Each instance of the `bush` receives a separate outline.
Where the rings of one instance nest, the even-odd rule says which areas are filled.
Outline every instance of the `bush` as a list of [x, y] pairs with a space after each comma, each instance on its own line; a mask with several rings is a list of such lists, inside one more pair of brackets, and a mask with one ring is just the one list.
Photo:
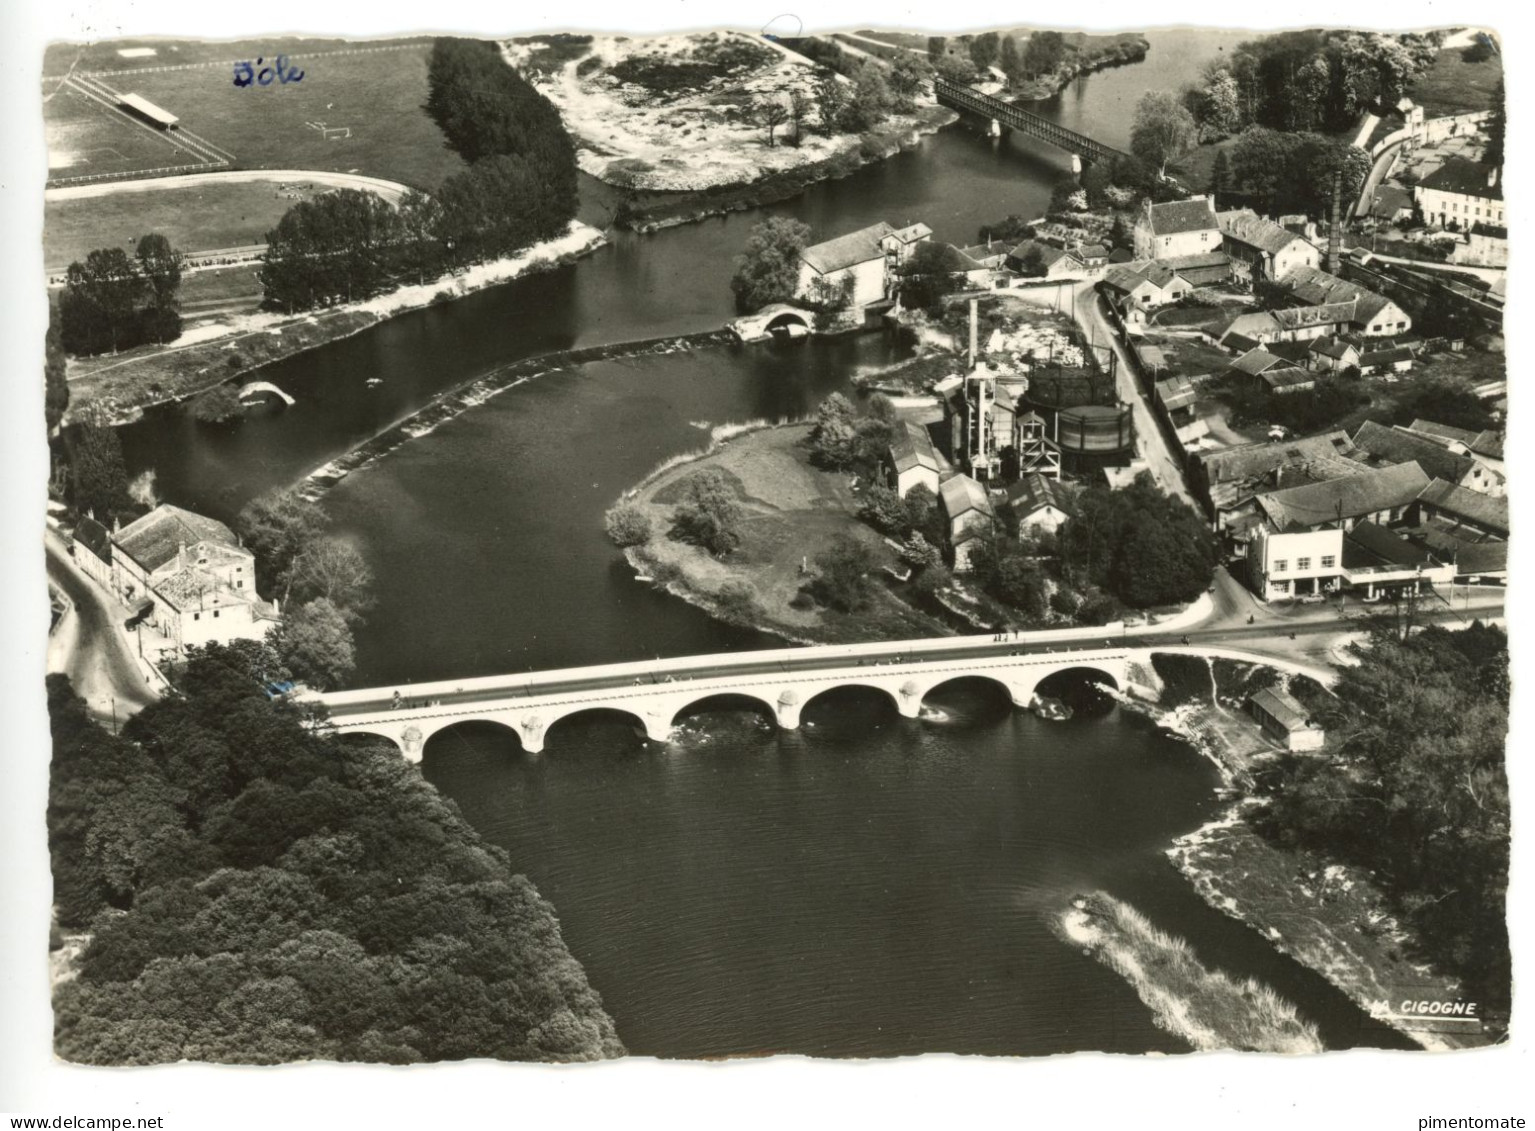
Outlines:
[[241, 417], [243, 413], [243, 406], [235, 389], [228, 385], [219, 385], [206, 391], [192, 400], [190, 408], [192, 416], [198, 421], [204, 423], [221, 423]]
[[760, 609], [755, 589], [748, 583], [741, 581], [727, 581], [714, 594], [717, 614], [729, 623], [749, 627], [753, 626], [759, 621]]
[[692, 474], [683, 482], [684, 500], [675, 511], [669, 536], [674, 540], [699, 546], [718, 558], [726, 556], [741, 543], [738, 528], [741, 516], [732, 485], [723, 472], [715, 467]]
[[625, 548], [646, 543], [651, 538], [652, 526], [649, 516], [634, 504], [620, 503], [607, 511], [604, 520], [606, 532], [616, 545]]

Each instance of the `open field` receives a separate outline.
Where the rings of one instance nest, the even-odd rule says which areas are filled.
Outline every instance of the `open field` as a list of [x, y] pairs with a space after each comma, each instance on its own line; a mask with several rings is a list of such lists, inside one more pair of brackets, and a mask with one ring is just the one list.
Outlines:
[[44, 260], [51, 274], [98, 248], [121, 246], [130, 251], [140, 236], [152, 232], [163, 234], [184, 254], [264, 243], [265, 235], [296, 200], [310, 198], [328, 189], [324, 184], [302, 184], [283, 191], [270, 181], [193, 184], [142, 191], [122, 191], [98, 196], [45, 202]]
[[49, 45], [44, 52], [43, 76], [56, 79], [71, 71], [91, 73], [148, 71], [174, 67], [205, 66], [264, 57], [270, 60], [278, 54], [315, 56], [394, 48], [406, 44], [431, 44], [427, 37], [362, 40], [277, 36], [257, 39], [214, 40], [191, 40], [157, 37], [105, 40], [91, 43], [57, 42]]
[[[641, 488], [633, 501], [652, 518], [652, 540], [631, 552], [657, 581], [678, 586], [686, 596], [712, 608], [714, 595], [729, 582], [748, 586], [755, 602], [752, 623], [794, 638], [829, 642], [946, 634], [949, 629], [894, 597], [871, 576], [869, 606], [853, 614], [815, 606], [798, 608], [791, 605], [809, 579], [800, 568], [830, 547], [836, 536], [847, 533], [873, 547], [881, 564], [896, 564], [896, 556], [883, 540], [855, 516], [860, 501], [845, 472], [828, 472], [812, 466], [805, 442], [809, 424], [762, 429], [730, 439], [714, 453], [665, 471]], [[708, 467], [723, 471], [743, 512], [740, 547], [722, 562], [701, 549], [668, 539], [666, 533], [687, 477]]]
[[1408, 96], [1425, 108], [1425, 115], [1430, 118], [1489, 109], [1492, 103], [1495, 86], [1503, 74], [1502, 59], [1495, 55], [1480, 63], [1468, 63], [1462, 58], [1463, 48], [1448, 48], [1440, 51], [1434, 63], [1415, 83]]
[[[340, 41], [303, 40], [161, 45], [161, 56], [195, 60], [153, 70], [142, 65], [156, 60], [133, 60], [137, 68], [118, 68], [102, 80], [119, 93], [137, 93], [179, 117], [184, 127], [234, 154], [239, 168], [274, 168], [363, 173], [433, 191], [446, 176], [465, 168], [461, 159], [447, 147], [439, 130], [422, 108], [427, 96], [426, 67], [430, 41], [417, 39], [337, 48]], [[279, 46], [304, 73], [301, 81], [237, 88], [227, 60], [260, 55], [270, 62]], [[70, 137], [77, 151], [109, 148], [120, 131], [113, 115], [103, 114], [94, 120], [95, 129]], [[330, 129], [349, 128], [350, 136], [326, 136], [307, 123], [322, 123]], [[196, 58], [218, 60], [197, 66]]]
[[69, 87], [60, 87], [42, 104], [50, 176], [78, 176], [119, 173], [192, 163], [187, 154], [151, 129], [142, 127]]
[[257, 263], [246, 263], [235, 266], [187, 272], [183, 277], [180, 293], [183, 317], [187, 322], [214, 315], [253, 313], [259, 309], [264, 295], [256, 274], [261, 266]]

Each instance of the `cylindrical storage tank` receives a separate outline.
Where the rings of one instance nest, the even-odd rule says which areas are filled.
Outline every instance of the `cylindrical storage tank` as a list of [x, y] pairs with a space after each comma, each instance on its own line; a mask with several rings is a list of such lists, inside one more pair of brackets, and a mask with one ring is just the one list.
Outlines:
[[1131, 408], [1127, 405], [1106, 406], [1098, 405], [1087, 405], [1061, 410], [1058, 414], [1058, 443], [1064, 453], [1113, 453], [1133, 447], [1135, 438]]

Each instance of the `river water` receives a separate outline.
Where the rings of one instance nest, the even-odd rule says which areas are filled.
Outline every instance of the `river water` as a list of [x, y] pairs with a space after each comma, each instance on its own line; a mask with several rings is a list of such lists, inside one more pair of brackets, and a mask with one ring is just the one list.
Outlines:
[[[592, 713], [557, 724], [542, 756], [524, 755], [512, 733], [464, 725], [429, 742], [422, 770], [556, 905], [569, 940], [634, 1053], [688, 1057], [784, 1051], [837, 1055], [1181, 1050], [1120, 978], [1054, 938], [1045, 923], [1076, 891], [1103, 887], [1189, 940], [1207, 963], [1272, 984], [1318, 1023], [1331, 1047], [1382, 1039], [1337, 991], [1201, 901], [1161, 855], [1170, 839], [1218, 815], [1214, 770], [1188, 747], [1120, 709], [1056, 724], [1014, 711], [985, 684], [955, 683], [933, 692], [923, 721], [901, 720], [889, 703], [849, 690], [810, 702], [800, 732], [780, 733], [742, 705], [712, 702], [683, 722], [671, 743], [645, 743], [624, 720]], [[358, 633], [360, 686], [756, 647], [775, 642], [713, 620], [636, 580], [600, 531], [602, 510], [657, 462], [702, 446], [720, 422], [802, 415], [859, 369], [903, 356], [899, 342], [875, 334], [836, 341], [709, 349], [590, 363], [534, 378], [449, 421], [339, 484], [324, 500], [338, 532], [359, 544], [377, 575], [378, 608]], [[1009, 213], [1038, 214], [1067, 160], [1014, 139], [996, 144], [961, 126], [948, 128], [910, 151], [776, 206], [645, 236], [626, 234], [581, 263], [410, 315], [264, 370], [298, 405], [227, 428], [200, 427], [178, 408], [159, 409], [121, 432], [131, 472], [153, 466], [168, 500], [227, 518], [256, 493], [290, 483], [452, 388], [540, 352], [717, 329], [730, 315], [730, 260], [761, 213], [798, 216], [823, 238], [880, 220], [925, 220], [942, 239], [971, 243], [980, 225]], [[1148, 87], [1174, 89], [1241, 36], [1156, 32], [1148, 62], [1090, 75], [1036, 110], [1122, 146], [1132, 103]], [[589, 181], [586, 213], [600, 219], [606, 194]]]

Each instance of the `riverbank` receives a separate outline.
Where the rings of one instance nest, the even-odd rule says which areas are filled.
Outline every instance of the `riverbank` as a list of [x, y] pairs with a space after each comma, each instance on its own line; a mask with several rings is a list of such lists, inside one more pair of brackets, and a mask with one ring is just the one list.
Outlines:
[[1326, 692], [1305, 677], [1283, 677], [1272, 670], [1225, 660], [1198, 661], [1165, 655], [1157, 658], [1155, 701], [1125, 701], [1190, 743], [1213, 762], [1233, 803], [1219, 818], [1172, 842], [1167, 858], [1209, 905], [1259, 932], [1276, 949], [1322, 975], [1371, 1016], [1364, 1024], [1394, 1027], [1427, 1050], [1484, 1046], [1494, 1039], [1481, 1033], [1469, 1034], [1465, 1023], [1435, 1023], [1428, 1019], [1397, 1016], [1393, 1010], [1404, 999], [1457, 1000], [1457, 981], [1413, 960], [1414, 942], [1390, 911], [1387, 899], [1365, 871], [1328, 860], [1319, 854], [1274, 843], [1261, 832], [1264, 803], [1256, 794], [1255, 780], [1279, 755], [1242, 708], [1248, 693], [1280, 682], [1304, 702]]
[[1099, 71], [1142, 62], [1151, 49], [1149, 41], [1137, 33], [1121, 33], [1112, 37], [1077, 34], [1088, 40], [1111, 39], [1106, 43], [1097, 43], [1065, 62], [1050, 73], [1020, 84], [1009, 92], [1009, 100], [1020, 102], [1045, 100], [1055, 97], [1079, 78]]
[[883, 161], [920, 143], [923, 138], [958, 120], [958, 114], [947, 108], [934, 105], [921, 107], [911, 116], [847, 141], [847, 145], [829, 156], [788, 169], [768, 171], [748, 181], [719, 184], [691, 191], [639, 191], [624, 203], [614, 221], [619, 226], [647, 233], [791, 199], [818, 182], [843, 178], [868, 165]]
[[124, 355], [71, 360], [69, 420], [93, 419], [116, 426], [136, 419], [149, 407], [184, 399], [275, 362], [358, 333], [394, 316], [454, 299], [531, 274], [551, 270], [574, 261], [607, 244], [606, 238], [594, 227], [573, 221], [563, 237], [533, 246], [520, 254], [473, 266], [459, 274], [396, 289], [361, 302], [297, 316], [268, 312], [214, 320], [189, 328], [174, 344], [141, 348]]
[[1239, 983], [1220, 971], [1207, 968], [1200, 962], [1187, 942], [1159, 930], [1129, 905], [1100, 891], [1074, 898], [1071, 908], [1058, 915], [1053, 926], [1061, 941], [1077, 947], [1126, 979], [1152, 1013], [1157, 1025], [1183, 1039], [1197, 1051], [1239, 1050], [1289, 1054], [1321, 1052], [1325, 1049], [1314, 1026], [1298, 1017], [1295, 1006], [1252, 978]]

